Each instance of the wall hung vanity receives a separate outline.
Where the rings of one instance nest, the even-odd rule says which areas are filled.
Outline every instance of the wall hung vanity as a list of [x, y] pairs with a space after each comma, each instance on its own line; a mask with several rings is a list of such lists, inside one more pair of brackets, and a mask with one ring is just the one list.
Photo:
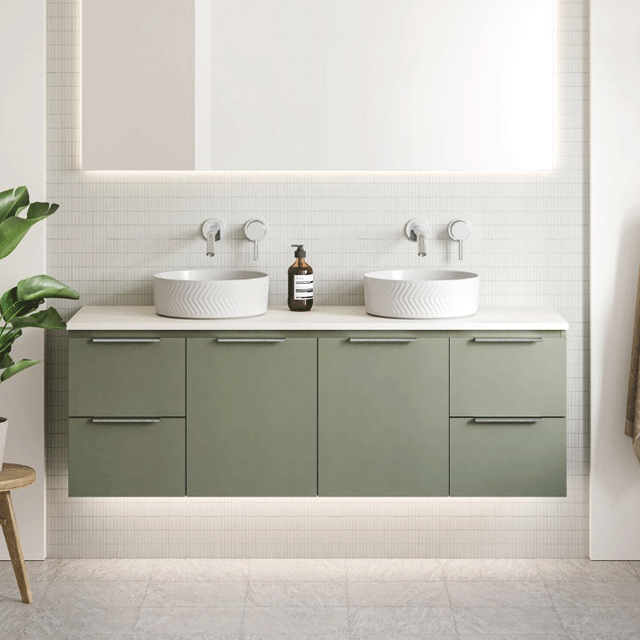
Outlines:
[[359, 307], [322, 307], [304, 315], [274, 307], [261, 317], [229, 320], [181, 320], [156, 316], [152, 307], [84, 307], [69, 321], [69, 496], [562, 496], [566, 495], [566, 321], [551, 308], [483, 307], [474, 317], [423, 321], [374, 318]]

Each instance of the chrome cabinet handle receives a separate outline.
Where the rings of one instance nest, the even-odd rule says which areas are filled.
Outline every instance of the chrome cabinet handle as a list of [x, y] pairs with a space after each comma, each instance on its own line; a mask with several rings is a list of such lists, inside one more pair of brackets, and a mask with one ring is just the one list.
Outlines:
[[412, 337], [410, 338], [350, 338], [347, 340], [351, 343], [368, 344], [403, 344], [416, 342], [418, 338]]
[[217, 342], [223, 344], [267, 344], [284, 343], [286, 338], [221, 338], [217, 338]]
[[104, 344], [111, 343], [140, 344], [159, 343], [161, 338], [92, 338], [91, 341], [93, 343], [100, 343]]
[[479, 424], [533, 424], [542, 421], [542, 417], [532, 417], [530, 418], [473, 418], [473, 422]]
[[533, 343], [542, 342], [543, 338], [538, 337], [526, 338], [479, 338], [477, 337], [472, 340], [478, 343]]
[[160, 418], [92, 418], [91, 421], [94, 424], [154, 424], [160, 422]]

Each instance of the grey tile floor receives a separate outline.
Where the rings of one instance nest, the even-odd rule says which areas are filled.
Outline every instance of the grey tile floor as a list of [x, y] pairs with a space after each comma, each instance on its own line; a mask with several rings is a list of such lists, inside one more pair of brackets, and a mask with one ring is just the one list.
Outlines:
[[50, 560], [27, 563], [35, 603], [29, 606], [21, 604], [10, 563], [0, 561], [0, 639], [29, 640], [335, 640], [640, 640], [640, 562], [591, 562], [587, 560], [333, 560]]

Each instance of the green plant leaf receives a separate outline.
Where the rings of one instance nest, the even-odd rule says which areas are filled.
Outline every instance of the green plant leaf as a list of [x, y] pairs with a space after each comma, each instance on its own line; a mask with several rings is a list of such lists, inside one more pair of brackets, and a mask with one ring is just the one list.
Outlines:
[[0, 382], [3, 382], [14, 375], [26, 369], [39, 363], [40, 361], [36, 360], [22, 359], [6, 368], [0, 376]]
[[14, 364], [14, 362], [11, 357], [7, 354], [5, 354], [0, 363], [0, 368], [6, 368]]
[[29, 196], [27, 188], [24, 185], [15, 189], [11, 189], [0, 193], [0, 222], [17, 214], [19, 210], [29, 204]]
[[31, 219], [36, 218], [41, 219], [49, 216], [56, 212], [59, 208], [59, 204], [52, 204], [39, 202], [35, 202], [30, 204], [27, 210], [26, 218]]
[[20, 300], [18, 296], [18, 291], [17, 286], [4, 293], [0, 298], [0, 312], [4, 321], [9, 324], [14, 318], [26, 315], [30, 313], [36, 309], [44, 302], [43, 298], [31, 300]]
[[20, 301], [27, 301], [42, 298], [55, 298], [78, 299], [79, 294], [54, 278], [46, 275], [40, 275], [21, 280], [17, 285], [17, 296]]
[[4, 360], [4, 359], [10, 352], [14, 342], [18, 338], [22, 335], [21, 329], [12, 328], [9, 330], [4, 332], [0, 337], [0, 361]]
[[10, 254], [18, 245], [22, 239], [33, 225], [40, 221], [45, 219], [57, 210], [57, 206], [53, 205], [43, 214], [44, 209], [36, 207], [33, 212], [27, 211], [27, 218], [15, 217], [8, 217], [0, 222], [0, 259], [4, 258]]
[[63, 329], [67, 326], [55, 308], [51, 307], [49, 308], [26, 316], [14, 318], [12, 322], [13, 327], [17, 328], [32, 327], [36, 327], [46, 329]]

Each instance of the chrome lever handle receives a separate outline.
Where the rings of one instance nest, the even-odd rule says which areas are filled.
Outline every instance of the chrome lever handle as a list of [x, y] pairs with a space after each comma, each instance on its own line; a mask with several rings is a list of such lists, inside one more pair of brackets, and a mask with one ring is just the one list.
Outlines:
[[477, 337], [472, 340], [478, 343], [533, 343], [542, 342], [543, 338], [539, 337], [525, 338], [479, 338]]
[[161, 338], [92, 338], [91, 341], [93, 343], [106, 344], [142, 344], [159, 343]]
[[91, 421], [94, 424], [154, 424], [160, 422], [160, 418], [92, 418]]
[[472, 231], [470, 223], [463, 219], [455, 219], [450, 222], [448, 226], [448, 233], [451, 240], [458, 243], [458, 247], [459, 261], [463, 260], [463, 241], [467, 239], [471, 236]]
[[286, 339], [284, 338], [221, 338], [217, 338], [217, 342], [221, 344], [267, 344], [284, 343]]
[[266, 237], [268, 233], [268, 228], [266, 223], [263, 219], [255, 218], [248, 221], [245, 225], [244, 230], [246, 238], [254, 244], [254, 260], [258, 261], [258, 242]]
[[534, 424], [543, 420], [541, 417], [532, 417], [530, 418], [474, 418], [472, 422], [479, 424]]
[[412, 337], [408, 338], [350, 338], [347, 340], [351, 343], [368, 344], [403, 344], [416, 342], [418, 338]]

